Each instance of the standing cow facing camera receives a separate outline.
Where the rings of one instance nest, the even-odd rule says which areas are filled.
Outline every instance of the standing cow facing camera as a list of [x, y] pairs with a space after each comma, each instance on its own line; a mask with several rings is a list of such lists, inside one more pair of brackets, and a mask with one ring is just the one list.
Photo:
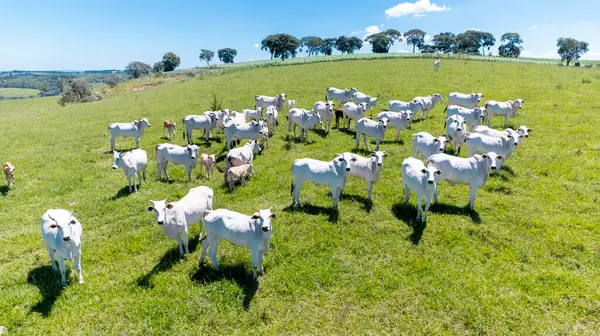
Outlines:
[[3, 165], [3, 170], [7, 182], [7, 186], [10, 190], [11, 184], [16, 189], [16, 185], [14, 181], [14, 175], [15, 167], [9, 162], [5, 162]]
[[73, 211], [69, 211], [62, 209], [50, 209], [44, 213], [41, 219], [41, 227], [43, 238], [47, 248], [53, 271], [56, 271], [55, 258], [58, 262], [61, 275], [61, 284], [65, 287], [67, 283], [66, 276], [66, 266], [64, 261], [75, 259], [75, 268], [78, 273], [78, 279], [80, 284], [84, 282], [81, 270], [81, 249], [82, 227], [80, 222], [73, 215]]

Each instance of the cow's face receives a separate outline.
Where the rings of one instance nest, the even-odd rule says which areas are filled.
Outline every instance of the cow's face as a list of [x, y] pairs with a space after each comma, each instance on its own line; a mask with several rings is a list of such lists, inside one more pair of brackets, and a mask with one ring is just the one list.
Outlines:
[[362, 103], [359, 105], [360, 111], [365, 112], [366, 112], [367, 107], [368, 107], [367, 103], [363, 103], [365, 102]]
[[407, 122], [410, 123], [412, 121], [413, 117], [413, 112], [411, 111], [404, 111], [402, 112], [404, 117], [405, 117]]
[[164, 225], [166, 220], [166, 209], [170, 209], [174, 206], [170, 203], [167, 203], [167, 199], [163, 199], [165, 200], [158, 201], [154, 201], [150, 200], [153, 206], [149, 206], [146, 210], [150, 212], [153, 211], [155, 215], [157, 222], [158, 225]]
[[526, 127], [527, 126], [521, 125], [517, 130], [518, 133], [524, 137], [527, 138], [529, 137], [528, 132], [530, 132], [533, 130]]
[[481, 156], [484, 160], [486, 166], [489, 167], [489, 170], [494, 170], [497, 168], [498, 162], [504, 160], [504, 156], [498, 155], [494, 152], [488, 152], [488, 153]]
[[440, 153], [443, 153], [445, 149], [446, 144], [451, 141], [444, 136], [439, 136], [433, 140], [436, 145], [437, 146]]
[[334, 165], [343, 171], [350, 171], [350, 167], [349, 163], [351, 159], [352, 158], [348, 155], [342, 154], [337, 154], [334, 158]]
[[3, 169], [5, 173], [10, 175], [12, 176], [15, 170], [14, 166], [8, 162], [3, 165]]
[[253, 153], [257, 153], [261, 151], [262, 150], [260, 146], [257, 142], [253, 140], [249, 143]]
[[147, 118], [143, 118], [139, 121], [140, 125], [144, 125], [144, 126], [148, 127], [152, 126], [149, 123], [148, 119]]
[[438, 181], [440, 176], [441, 176], [441, 171], [436, 168], [433, 166], [429, 166], [422, 169], [421, 172], [424, 174], [428, 184], [432, 185]]
[[387, 129], [388, 119], [386, 118], [384, 118], [380, 120], [379, 123], [383, 128], [385, 130]]
[[286, 95], [285, 93], [281, 93], [279, 96], [279, 98], [281, 101], [282, 102], [286, 101], [285, 100]]
[[122, 155], [120, 152], [114, 151], [113, 154], [113, 163], [112, 169], [118, 169], [119, 167], [122, 163]]
[[264, 233], [272, 232], [272, 227], [271, 223], [272, 219], [276, 219], [277, 216], [273, 213], [271, 211], [272, 208], [268, 208], [270, 209], [259, 210], [251, 216], [251, 220], [255, 221], [255, 225], [259, 226]]
[[358, 90], [357, 89], [353, 87], [354, 88], [350, 88], [352, 89], [350, 90], [352, 94], [356, 93]]
[[73, 226], [77, 224], [76, 219], [72, 215], [72, 211], [66, 215], [61, 212], [56, 218], [48, 214], [48, 216], [54, 223], [50, 224], [49, 228], [52, 230], [55, 230], [57, 237], [64, 242], [70, 242], [73, 236], [73, 232], [72, 230]]
[[383, 151], [377, 151], [372, 153], [372, 157], [371, 159], [378, 167], [382, 167], [383, 165], [383, 158], [388, 155]]
[[187, 145], [186, 148], [186, 154], [187, 152], [191, 159], [197, 159], [199, 151], [199, 149], [197, 145]]
[[481, 101], [481, 97], [477, 94], [473, 93], [471, 95], [471, 100], [474, 101], [480, 102]]

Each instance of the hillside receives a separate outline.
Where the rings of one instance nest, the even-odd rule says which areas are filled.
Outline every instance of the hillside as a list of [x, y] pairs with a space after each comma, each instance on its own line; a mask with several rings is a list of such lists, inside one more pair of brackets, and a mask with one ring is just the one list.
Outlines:
[[[56, 97], [0, 102], [1, 162], [10, 161], [16, 168], [17, 190], [8, 190], [3, 180], [0, 184], [0, 321], [11, 334], [245, 334], [363, 334], [367, 333], [452, 334], [595, 334], [599, 332], [600, 228], [598, 224], [600, 107], [596, 96], [600, 89], [600, 70], [534, 64], [444, 60], [441, 71], [434, 73], [431, 59], [387, 59], [269, 67], [175, 81], [152, 87], [138, 88], [164, 78], [123, 83], [98, 102], [60, 107]], [[468, 210], [468, 186], [439, 183], [439, 205], [432, 206], [426, 227], [414, 223], [416, 195], [411, 193], [410, 206], [403, 206], [400, 163], [411, 154], [411, 134], [421, 131], [439, 134], [443, 131], [445, 101], [434, 108], [430, 118], [401, 133], [401, 143], [393, 143], [394, 133], [389, 130], [382, 148], [387, 153], [381, 178], [375, 186], [373, 207], [368, 206], [364, 181], [349, 179], [338, 213], [331, 211], [330, 191], [307, 183], [302, 190], [303, 209], [289, 209], [292, 160], [305, 157], [330, 161], [334, 154], [354, 149], [354, 133], [333, 128], [329, 135], [311, 130], [309, 144], [300, 143], [288, 136], [284, 111], [268, 149], [255, 159], [256, 173], [248, 184], [229, 194], [219, 173], [211, 181], [198, 177], [187, 183], [183, 168], [170, 165], [171, 182], [157, 182], [154, 147], [162, 142], [162, 120], [167, 119], [178, 122], [176, 144], [181, 144], [182, 117], [208, 111], [214, 92], [223, 98], [224, 107], [237, 110], [254, 107], [254, 95], [285, 93], [301, 107], [310, 108], [315, 101], [324, 99], [326, 87], [353, 88], [381, 98], [377, 113], [389, 99], [405, 99], [437, 92], [446, 98], [449, 92], [484, 92], [486, 100], [524, 99], [526, 103], [510, 126], [526, 125], [534, 130], [498, 176], [491, 177], [486, 186], [478, 190], [475, 213]], [[250, 214], [258, 208], [272, 207], [277, 216], [270, 248], [265, 257], [266, 274], [253, 283], [250, 250], [221, 242], [218, 255], [223, 271], [215, 272], [210, 262], [199, 267], [198, 226], [191, 227], [191, 254], [179, 260], [176, 242], [165, 237], [152, 214], [145, 212], [150, 200], [179, 199], [194, 185], [207, 185], [215, 190], [214, 206]], [[52, 273], [40, 231], [40, 216], [49, 208], [72, 209], [83, 226], [83, 275], [87, 283], [78, 286], [72, 270], [69, 286], [61, 289], [59, 273]], [[138, 193], [129, 195], [123, 171], [113, 171], [107, 127], [110, 122], [125, 122], [144, 117], [152, 124], [140, 142], [149, 155], [148, 178]], [[225, 142], [203, 143], [196, 131], [194, 139], [204, 153], [216, 153], [222, 168]], [[118, 139], [119, 149], [131, 149], [134, 141]], [[500, 128], [503, 122], [496, 116], [492, 126]]]

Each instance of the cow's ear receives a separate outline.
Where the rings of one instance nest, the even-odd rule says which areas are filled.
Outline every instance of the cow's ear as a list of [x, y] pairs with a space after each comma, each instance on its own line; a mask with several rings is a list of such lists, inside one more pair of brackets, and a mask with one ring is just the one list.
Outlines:
[[370, 155], [374, 157], [376, 156], [376, 153], [374, 152]]
[[251, 219], [256, 220], [260, 219], [260, 215], [256, 213], [251, 217]]
[[484, 158], [488, 158], [488, 155], [487, 154], [483, 154], [482, 157]]
[[166, 206], [167, 209], [172, 209], [174, 207], [172, 203], [168, 203]]
[[527, 131], [529, 132], [533, 132], [533, 129], [528, 128]]
[[145, 209], [149, 212], [150, 212], [154, 210], [154, 207], [152, 206], [150, 206]]
[[427, 171], [426, 169], [422, 169], [421, 171], [424, 175], [425, 173], [426, 175]]
[[272, 219], [276, 219], [277, 217], [277, 215], [273, 213], [270, 215], [271, 220]]
[[496, 159], [504, 160], [504, 157], [500, 155], [496, 157], [498, 158]]

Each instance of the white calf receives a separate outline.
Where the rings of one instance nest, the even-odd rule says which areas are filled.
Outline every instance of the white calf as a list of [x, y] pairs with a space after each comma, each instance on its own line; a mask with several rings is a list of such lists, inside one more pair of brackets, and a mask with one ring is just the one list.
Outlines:
[[267, 126], [270, 130], [270, 134], [273, 135], [275, 132], [276, 125], [278, 124], [278, 112], [276, 108], [271, 106], [267, 108], [266, 113]]
[[432, 155], [444, 152], [446, 144], [450, 142], [445, 136], [441, 136], [435, 137], [430, 134], [426, 132], [420, 132], [413, 135], [412, 145], [413, 147], [413, 158], [419, 158], [419, 153], [421, 158], [424, 162]]
[[191, 181], [191, 172], [196, 167], [199, 150], [198, 145], [187, 145], [186, 147], [170, 144], [160, 144], [156, 146], [156, 154], [158, 174], [158, 179], [161, 180], [161, 173], [164, 172], [168, 181], [169, 178], [167, 170], [169, 161], [177, 165], [185, 165], [188, 180]]
[[485, 106], [486, 110], [485, 121], [486, 126], [490, 126], [491, 120], [493, 116], [497, 115], [504, 116], [504, 127], [507, 127], [508, 123], [508, 119], [515, 116], [517, 112], [522, 106], [524, 102], [522, 99], [518, 99], [514, 101], [510, 100], [505, 102], [490, 101], [486, 102]]
[[226, 143], [227, 149], [231, 149], [231, 144], [235, 139], [239, 140], [244, 139], [256, 140], [260, 135], [263, 128], [263, 121], [255, 122], [257, 121], [252, 121], [249, 123], [244, 123], [240, 124], [230, 123], [225, 126], [224, 131], [226, 138]]
[[441, 60], [438, 59], [438, 60], [434, 62], [434, 71], [438, 71], [440, 67]]
[[327, 127], [327, 133], [329, 133], [331, 128], [331, 124], [334, 116], [334, 111], [335, 103], [331, 100], [332, 101], [325, 102], [319, 101], [314, 104], [312, 112], [320, 116], [323, 128]]
[[255, 141], [250, 141], [241, 147], [235, 148], [230, 150], [227, 155], [225, 161], [224, 181], [227, 182], [227, 174], [230, 167], [234, 167], [239, 166], [243, 164], [253, 164], [254, 153], [257, 153], [261, 151], [261, 146]]
[[229, 186], [230, 191], [233, 191], [236, 182], [240, 182], [242, 186], [246, 186], [246, 181], [253, 173], [253, 164], [242, 164], [242, 165], [229, 168], [227, 175], [227, 179]]
[[459, 115], [454, 115], [447, 118], [446, 123], [446, 138], [450, 140], [452, 144], [454, 150], [454, 154], [460, 157], [460, 152], [461, 148], [465, 141], [466, 137], [466, 125], [463, 117]]
[[261, 118], [262, 120], [262, 107], [258, 107], [254, 110], [248, 109], [244, 109], [242, 113], [244, 114], [247, 119], [249, 119], [259, 121]]
[[136, 149], [125, 153], [116, 152], [118, 151], [113, 152], [113, 159], [114, 163], [112, 169], [122, 168], [127, 178], [129, 186], [129, 192], [132, 193], [132, 176], [133, 178], [133, 184], [135, 192], [139, 191], [137, 190], [136, 174], [141, 186], [141, 172], [143, 172], [144, 182], [146, 179], [147, 155], [145, 151], [141, 149]]
[[482, 93], [476, 93], [466, 94], [455, 92], [449, 94], [447, 105], [456, 105], [464, 107], [473, 109], [478, 107], [481, 100], [484, 96]]
[[281, 93], [280, 95], [272, 97], [273, 96], [265, 96], [259, 95], [255, 96], [255, 100], [256, 102], [255, 106], [258, 108], [259, 107], [265, 109], [269, 106], [273, 106], [277, 108], [279, 110], [283, 110], [285, 99], [285, 93]]
[[379, 121], [386, 119], [388, 119], [387, 126], [391, 128], [396, 128], [396, 132], [395, 141], [399, 141], [400, 131], [409, 128], [412, 117], [411, 119], [412, 111], [395, 112], [385, 111], [380, 113], [376, 116], [376, 120]]
[[469, 130], [472, 131], [473, 127], [480, 125], [484, 116], [486, 108], [473, 108], [475, 109], [466, 108], [456, 105], [451, 105], [447, 107], [447, 117], [454, 115], [459, 115], [463, 117], [465, 121], [469, 126]]
[[206, 176], [209, 180], [212, 174], [213, 176], [214, 174], [214, 168], [216, 160], [215, 154], [207, 154], [203, 153], [200, 157], [200, 174], [202, 174], [204, 169], [205, 171], [206, 169]]
[[339, 204], [339, 197], [347, 179], [350, 170], [349, 161], [349, 157], [342, 154], [336, 154], [333, 160], [329, 162], [321, 161], [307, 158], [294, 160], [292, 167], [292, 174], [293, 180], [291, 189], [294, 199], [293, 204], [300, 207], [300, 193], [302, 185], [306, 182], [311, 182], [317, 185], [328, 185], [331, 189], [332, 194], [333, 208], [337, 208]]
[[437, 191], [437, 184], [440, 179], [441, 171], [432, 166], [426, 167], [423, 162], [415, 158], [410, 157], [404, 160], [401, 167], [402, 171], [402, 181], [404, 189], [404, 204], [408, 203], [410, 193], [411, 189], [417, 193], [417, 207], [418, 211], [416, 219], [417, 223], [421, 221], [422, 209], [422, 202], [425, 201], [425, 209], [422, 221], [427, 222], [428, 213], [431, 203]]
[[161, 226], [166, 236], [177, 241], [179, 248], [180, 256], [183, 257], [185, 253], [189, 253], [188, 246], [188, 228], [197, 222], [201, 233], [202, 231], [202, 219], [206, 212], [212, 210], [212, 206], [214, 193], [212, 189], [203, 186], [190, 189], [188, 193], [183, 198], [178, 201], [167, 203], [167, 199], [159, 201], [149, 201], [153, 204], [146, 211], [153, 211], [157, 220], [157, 224]]
[[355, 88], [351, 88], [350, 90], [346, 89], [342, 90], [343, 89], [338, 89], [333, 87], [329, 87], [328, 89], [327, 87], [327, 95], [326, 100], [329, 101], [333, 100], [337, 100], [339, 104], [342, 104], [347, 102], [351, 99], [353, 95], [358, 90]]
[[[429, 96], [419, 97], [415, 97], [414, 101], [421, 102], [423, 105], [423, 109], [426, 118], [428, 117], [428, 113], [434, 108], [437, 103], [443, 101], [443, 99], [440, 94], [436, 93], [434, 94]], [[423, 114], [421, 111], [420, 118], [422, 121], [423, 119]]]
[[182, 132], [183, 138], [185, 140], [187, 135], [188, 144], [193, 144], [192, 131], [194, 129], [204, 129], [205, 133], [205, 140], [208, 141], [210, 134], [210, 130], [217, 128], [218, 116], [214, 112], [208, 111], [203, 115], [188, 115], [183, 119], [183, 123], [186, 129], [185, 132]]
[[367, 106], [367, 104], [365, 103], [357, 104], [350, 102], [348, 102], [344, 104], [343, 109], [344, 116], [347, 120], [347, 124], [346, 128], [349, 129], [350, 127], [351, 120], [354, 119], [358, 120], [359, 119], [364, 118]]
[[364, 179], [367, 185], [368, 199], [372, 201], [372, 188], [379, 178], [382, 170], [384, 156], [388, 156], [382, 151], [375, 151], [370, 158], [366, 158], [359, 155], [347, 152], [343, 155], [350, 158], [350, 169], [349, 175], [358, 178]]
[[131, 123], [114, 123], [110, 125], [108, 129], [111, 135], [111, 151], [115, 151], [115, 143], [117, 137], [134, 137], [136, 144], [136, 148], [139, 148], [139, 144], [140, 138], [144, 133], [145, 128], [151, 126], [146, 118], [142, 118], [141, 120], [136, 120]]
[[7, 186], [10, 190], [11, 184], [16, 189], [16, 185], [14, 181], [14, 175], [15, 167], [9, 162], [5, 162], [2, 167], [4, 172], [7, 183]]
[[223, 128], [224, 128], [232, 123], [237, 124], [242, 124], [246, 123], [246, 118], [244, 114], [236, 111], [233, 111], [229, 112], [223, 123]]
[[209, 211], [204, 219], [205, 225], [205, 237], [202, 243], [202, 250], [199, 263], [203, 265], [207, 249], [210, 247], [209, 256], [216, 270], [219, 270], [219, 265], [216, 258], [219, 241], [225, 240], [235, 245], [242, 246], [246, 246], [250, 248], [252, 256], [253, 278], [257, 280], [257, 271], [262, 274], [264, 269], [263, 266], [264, 254], [268, 251], [269, 243], [272, 233], [272, 229], [271, 220], [276, 218], [275, 214], [271, 213], [271, 208], [264, 210], [259, 210], [254, 215], [250, 216], [224, 209]]
[[416, 101], [404, 102], [397, 100], [390, 100], [388, 106], [389, 110], [393, 112], [397, 112], [410, 111], [414, 114], [418, 113], [422, 113], [422, 111], [424, 107], [423, 103], [420, 101]]
[[293, 126], [294, 137], [296, 137], [296, 126], [299, 126], [300, 130], [300, 138], [302, 141], [303, 137], [308, 143], [308, 134], [310, 129], [314, 129], [317, 125], [321, 124], [321, 120], [320, 115], [307, 110], [296, 108], [294, 108], [288, 112], [288, 133]]
[[380, 150], [379, 149], [379, 143], [384, 140], [387, 127], [387, 120], [388, 119], [384, 118], [379, 121], [374, 121], [367, 118], [362, 118], [357, 121], [355, 126], [356, 136], [356, 148], [358, 149], [361, 134], [364, 134], [364, 143], [368, 151], [369, 149], [367, 141], [367, 136], [374, 137], [376, 141], [376, 151]]
[[66, 286], [67, 282], [65, 274], [66, 272], [65, 260], [70, 260], [75, 259], [75, 268], [78, 273], [78, 279], [80, 284], [84, 282], [82, 275], [81, 264], [81, 249], [82, 227], [80, 222], [69, 211], [62, 209], [50, 209], [44, 213], [41, 219], [41, 228], [44, 241], [46, 245], [53, 271], [56, 271], [55, 256], [58, 262], [61, 275], [61, 285]]
[[373, 111], [373, 107], [375, 107], [377, 103], [378, 97], [373, 98], [361, 92], [355, 92], [352, 97], [353, 102], [357, 104], [366, 103], [368, 108], [372, 111]]
[[[476, 192], [479, 187], [485, 185], [489, 177], [491, 167], [496, 167], [496, 154], [491, 152], [483, 155], [477, 155], [467, 158], [461, 158], [441, 153], [433, 155], [428, 158], [428, 166], [432, 166], [441, 171], [441, 178], [445, 179], [452, 186], [459, 184], [466, 184], [470, 185], [470, 196], [469, 201], [470, 209], [474, 211], [474, 203], [476, 196]], [[437, 190], [434, 196], [437, 203]]]

